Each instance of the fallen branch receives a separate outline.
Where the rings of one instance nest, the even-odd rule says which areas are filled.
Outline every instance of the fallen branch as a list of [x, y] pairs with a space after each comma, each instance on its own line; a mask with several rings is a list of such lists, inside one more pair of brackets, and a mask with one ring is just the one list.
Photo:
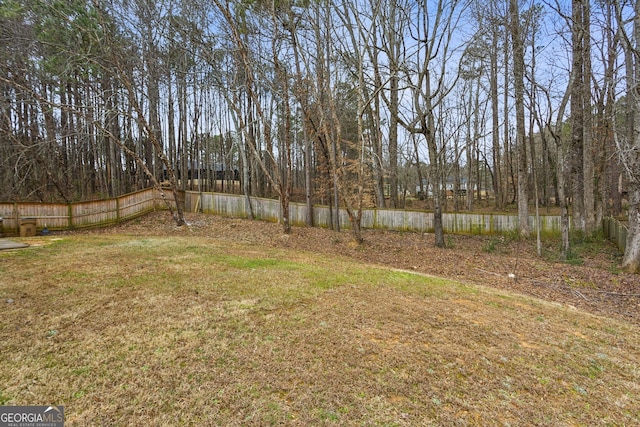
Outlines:
[[638, 293], [622, 293], [607, 291], [597, 290], [592, 291], [595, 292], [612, 295], [618, 296], [633, 297], [640, 297], [640, 294]]
[[474, 268], [474, 269], [488, 274], [492, 274], [497, 276], [500, 277], [504, 277], [501, 274], [489, 271], [478, 268]]
[[582, 298], [586, 301], [589, 299], [580, 292], [574, 289], [571, 289], [572, 293], [573, 293], [578, 296]]

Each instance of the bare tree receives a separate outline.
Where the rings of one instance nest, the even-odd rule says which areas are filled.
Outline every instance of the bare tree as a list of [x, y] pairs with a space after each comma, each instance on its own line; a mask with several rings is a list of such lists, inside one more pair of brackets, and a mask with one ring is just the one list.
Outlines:
[[584, 67], [584, 47], [586, 30], [583, 25], [584, 19], [584, 2], [580, 0], [572, 0], [572, 17], [571, 21], [572, 37], [572, 72], [571, 109], [571, 127], [572, 131], [571, 144], [571, 194], [573, 199], [572, 208], [572, 214], [574, 226], [581, 230], [586, 232], [585, 201], [584, 197], [585, 189], [584, 173], [585, 143], [585, 115], [591, 113], [585, 110], [585, 84], [587, 84]]
[[593, 37], [595, 47], [598, 53], [602, 71], [598, 79], [594, 74], [593, 82], [594, 96], [593, 156], [594, 168], [594, 192], [597, 197], [595, 201], [595, 224], [601, 224], [604, 215], [619, 215], [622, 209], [619, 182], [622, 172], [616, 153], [613, 131], [615, 127], [615, 117], [616, 95], [618, 80], [618, 60], [620, 44], [620, 38], [616, 36], [615, 15], [615, 8], [611, 1], [593, 5], [600, 8], [594, 15], [599, 17], [597, 28], [601, 37]]
[[[281, 119], [283, 124], [282, 143], [279, 148], [284, 164], [280, 166], [272, 142], [271, 117], [263, 106], [256, 80], [259, 76], [258, 68], [252, 59], [247, 41], [243, 38], [240, 22], [245, 22], [243, 17], [234, 15], [232, 9], [228, 3], [224, 4], [218, 0], [214, 0], [217, 9], [221, 14], [228, 29], [231, 38], [231, 42], [235, 45], [237, 66], [245, 80], [243, 87], [246, 92], [250, 112], [255, 111], [257, 120], [254, 124], [251, 116], [244, 119], [239, 103], [230, 103], [231, 108], [235, 110], [242, 129], [250, 142], [249, 146], [252, 156], [252, 160], [256, 162], [268, 183], [277, 193], [280, 200], [283, 229], [285, 233], [291, 233], [290, 213], [289, 208], [292, 180], [292, 175], [290, 125], [291, 116], [290, 97], [290, 77], [285, 65], [279, 57], [282, 46], [283, 30], [288, 24], [288, 15], [277, 9], [273, 3], [266, 10], [267, 21], [273, 33], [269, 34], [271, 53], [271, 65], [275, 71], [276, 84], [270, 88], [279, 96], [283, 106]], [[252, 130], [257, 123], [262, 125], [263, 138], [267, 145], [264, 151], [258, 149], [256, 136]]]
[[[620, 1], [616, 1], [616, 15], [621, 43], [625, 53], [626, 89], [627, 107], [631, 113], [627, 117], [632, 120], [626, 122], [627, 132], [616, 132], [618, 153], [625, 169], [628, 180], [629, 209], [628, 214], [628, 230], [625, 253], [621, 264], [624, 269], [631, 272], [640, 272], [640, 3], [636, 2], [627, 3]], [[625, 11], [630, 12], [631, 18], [625, 17]]]
[[[399, 129], [398, 116], [399, 118], [401, 68], [404, 60], [405, 45], [404, 45], [406, 30], [410, 21], [411, 2], [404, 0], [387, 0], [389, 5], [383, 4], [381, 8], [382, 45], [381, 50], [385, 52], [387, 58], [389, 79], [388, 96], [383, 96], [389, 110], [389, 136], [388, 140], [389, 154], [389, 180], [391, 205], [395, 208], [399, 208], [398, 181], [398, 149]], [[387, 95], [385, 90], [381, 95]]]
[[445, 247], [442, 219], [442, 213], [444, 198], [443, 185], [445, 166], [444, 149], [442, 145], [442, 129], [436, 116], [437, 109], [441, 107], [448, 95], [452, 90], [458, 77], [457, 71], [453, 78], [449, 77], [448, 71], [452, 64], [452, 54], [456, 49], [453, 36], [467, 3], [461, 0], [440, 0], [435, 4], [425, 1], [418, 1], [415, 12], [415, 21], [411, 28], [411, 36], [416, 45], [416, 50], [412, 60], [405, 63], [404, 77], [412, 98], [410, 117], [406, 118], [399, 115], [398, 120], [399, 124], [412, 134], [421, 135], [425, 140], [429, 156], [429, 173], [434, 203], [434, 221], [435, 243], [437, 247]]
[[513, 64], [516, 111], [516, 130], [518, 197], [518, 223], [519, 231], [522, 236], [526, 236], [530, 233], [528, 221], [529, 214], [528, 207], [528, 164], [527, 157], [525, 111], [524, 104], [525, 100], [524, 79], [524, 43], [521, 26], [520, 17], [520, 13], [517, 0], [510, 0], [509, 5], [509, 12], [510, 18], [509, 25], [510, 29], [514, 60]]

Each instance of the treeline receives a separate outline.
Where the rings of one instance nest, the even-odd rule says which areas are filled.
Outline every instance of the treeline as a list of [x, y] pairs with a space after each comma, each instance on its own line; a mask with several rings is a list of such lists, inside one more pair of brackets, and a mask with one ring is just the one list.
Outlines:
[[279, 197], [285, 213], [291, 198], [346, 208], [358, 239], [360, 215], [363, 206], [402, 207], [407, 195], [428, 197], [436, 217], [436, 245], [445, 245], [437, 222], [449, 194], [455, 196], [455, 208], [471, 210], [481, 199], [499, 209], [517, 203], [523, 235], [529, 232], [527, 216], [532, 204], [560, 206], [568, 228], [569, 213], [576, 229], [590, 233], [606, 215], [637, 212], [640, 199], [638, 94], [640, 26], [637, 3], [629, 0], [552, 2], [505, 0], [215, 0], [204, 2], [193, 0], [4, 0], [0, 5], [0, 198], [4, 200], [75, 200], [123, 193], [152, 185]]

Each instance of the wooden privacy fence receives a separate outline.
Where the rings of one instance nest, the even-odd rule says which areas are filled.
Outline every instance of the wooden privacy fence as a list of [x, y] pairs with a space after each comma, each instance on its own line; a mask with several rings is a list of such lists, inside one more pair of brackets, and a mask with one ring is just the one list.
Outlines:
[[627, 231], [627, 227], [622, 223], [615, 218], [609, 217], [603, 218], [603, 230], [606, 237], [608, 239], [616, 245], [621, 252], [625, 252], [626, 248]]
[[[166, 207], [158, 190], [154, 189], [147, 189], [114, 198], [92, 201], [68, 203], [47, 203], [25, 202], [0, 203], [0, 216], [2, 220], [2, 232], [9, 234], [18, 234], [21, 221], [30, 220], [35, 220], [37, 229], [64, 230], [78, 228], [110, 225], [148, 213], [157, 209]], [[164, 190], [167, 199], [173, 201], [173, 193], [169, 190]]]
[[[19, 234], [21, 220], [35, 221], [37, 229], [62, 230], [110, 225], [140, 216], [152, 211], [167, 208], [157, 189], [147, 189], [114, 198], [85, 202], [63, 203], [10, 202], [0, 204], [0, 231], [9, 234]], [[443, 213], [444, 232], [463, 234], [504, 234], [517, 231], [517, 215], [486, 213]], [[361, 223], [363, 228], [421, 232], [432, 232], [434, 227], [432, 212], [385, 209], [363, 209]], [[199, 212], [245, 218], [249, 216], [246, 197], [241, 195], [187, 191], [179, 197], [186, 212]], [[249, 197], [254, 218], [275, 222], [281, 221], [281, 206], [279, 200]], [[627, 227], [615, 218], [604, 218], [603, 225], [605, 236], [624, 252], [626, 244]], [[560, 217], [553, 215], [541, 215], [540, 220], [541, 235], [560, 235]], [[306, 225], [306, 204], [290, 203], [290, 220], [292, 225]], [[330, 227], [330, 212], [327, 206], [313, 206], [314, 225], [324, 227]], [[351, 228], [346, 211], [341, 209], [339, 213], [340, 228]], [[529, 216], [530, 230], [536, 231], [536, 216]], [[175, 206], [171, 190], [163, 190], [167, 199]]]
[[[517, 215], [486, 213], [443, 213], [443, 227], [445, 232], [463, 234], [505, 234], [517, 230]], [[362, 228], [383, 229], [401, 231], [432, 232], [434, 228], [434, 217], [432, 212], [386, 209], [364, 209], [362, 213]], [[214, 193], [205, 193], [186, 191], [185, 196], [185, 211], [209, 213], [244, 218], [249, 217], [247, 198], [241, 195]], [[279, 200], [249, 197], [254, 218], [275, 222], [281, 220], [281, 206]], [[561, 231], [560, 216], [544, 215], [539, 217], [541, 234], [548, 235], [559, 235]], [[290, 203], [290, 221], [292, 225], [306, 225], [307, 204]], [[314, 226], [330, 227], [330, 212], [327, 206], [313, 206]], [[351, 227], [346, 210], [340, 210], [339, 215], [340, 227], [346, 229]], [[537, 231], [535, 216], [529, 216], [530, 230]]]

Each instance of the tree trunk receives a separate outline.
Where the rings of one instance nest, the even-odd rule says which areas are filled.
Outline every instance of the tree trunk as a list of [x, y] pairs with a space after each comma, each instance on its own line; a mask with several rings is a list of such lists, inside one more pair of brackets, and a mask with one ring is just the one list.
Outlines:
[[[434, 182], [434, 242], [435, 246], [439, 248], [443, 248], [446, 246], [444, 236], [442, 214], [442, 196], [440, 195], [442, 192], [439, 185]], [[436, 186], [439, 189], [435, 190]], [[437, 190], [437, 194], [435, 194]]]
[[514, 82], [516, 109], [516, 136], [517, 158], [518, 222], [519, 232], [521, 236], [528, 236], [530, 231], [528, 220], [529, 215], [528, 208], [528, 164], [527, 160], [526, 133], [524, 109], [524, 48], [520, 28], [520, 19], [517, 0], [510, 0], [509, 8], [510, 12], [510, 28], [513, 47], [514, 65]]
[[493, 186], [495, 201], [495, 207], [498, 209], [504, 209], [503, 183], [501, 156], [499, 114], [498, 83], [498, 61], [497, 57], [498, 53], [497, 34], [493, 34], [492, 47], [490, 54], [490, 89], [492, 120], [492, 136], [493, 178]]
[[572, 207], [573, 227], [584, 232], [586, 231], [586, 225], [584, 191], [584, 138], [585, 134], [584, 123], [585, 106], [584, 101], [584, 63], [583, 52], [584, 32], [582, 27], [583, 19], [583, 7], [582, 0], [572, 0], [572, 79], [573, 85], [571, 91], [571, 139], [570, 152], [571, 172], [570, 195], [572, 199]]
[[[293, 91], [301, 106], [302, 114], [304, 149], [303, 159], [304, 167], [304, 172], [306, 211], [306, 215], [305, 222], [307, 226], [313, 226], [314, 222], [313, 205], [313, 188], [312, 171], [313, 167], [312, 146], [310, 135], [310, 129], [312, 125], [309, 115], [309, 99], [310, 95], [301, 68], [299, 47], [295, 24], [291, 24], [288, 28], [291, 36], [296, 72], [296, 86], [297, 90]], [[293, 11], [289, 9], [290, 15], [290, 21], [295, 22], [293, 18]]]
[[432, 110], [429, 108], [428, 120], [428, 124], [425, 128], [425, 136], [427, 142], [430, 160], [430, 178], [433, 192], [434, 204], [434, 243], [437, 248], [445, 248], [445, 243], [442, 216], [443, 195], [442, 180], [443, 182], [442, 171], [442, 162], [438, 154], [438, 149], [435, 137], [429, 130], [435, 128], [435, 121]]
[[633, 37], [625, 37], [624, 47], [628, 54], [627, 58], [634, 57], [635, 61], [627, 65], [627, 70], [632, 72], [627, 77], [627, 87], [631, 90], [627, 94], [633, 109], [633, 122], [632, 129], [629, 133], [634, 137], [627, 142], [628, 151], [622, 153], [629, 180], [628, 187], [629, 200], [628, 231], [625, 252], [622, 263], [622, 268], [630, 272], [640, 273], [640, 64], [638, 60], [638, 53], [640, 49], [640, 2], [636, 2], [634, 8], [635, 15], [633, 21]]
[[628, 235], [627, 233], [626, 247], [622, 263], [622, 268], [626, 271], [634, 273], [640, 273], [640, 187], [636, 184], [633, 189], [630, 189], [629, 194]]
[[399, 108], [399, 74], [402, 57], [404, 40], [402, 36], [403, 31], [402, 29], [405, 24], [403, 16], [400, 12], [406, 10], [407, 3], [396, 0], [389, 1], [388, 13], [382, 15], [383, 24], [383, 31], [386, 43], [384, 47], [389, 63], [389, 95], [388, 106], [390, 115], [389, 122], [389, 137], [388, 141], [389, 151], [389, 184], [390, 190], [389, 194], [391, 207], [395, 208], [399, 208], [398, 180], [398, 128], [399, 124], [398, 120]]
[[306, 226], [313, 226], [314, 222], [313, 199], [312, 200], [313, 191], [312, 168], [312, 143], [305, 126], [303, 133], [304, 135], [305, 150], [304, 154], [305, 174], [305, 188], [306, 212]]
[[[385, 208], [386, 204], [384, 190], [384, 157], [382, 143], [382, 135], [380, 122], [381, 106], [379, 90], [383, 87], [379, 69], [377, 54], [371, 53], [374, 57], [374, 89], [376, 92], [374, 96], [374, 108], [369, 104], [368, 110], [370, 117], [370, 127], [371, 131], [369, 135], [369, 143], [373, 152], [373, 157], [372, 161], [373, 169], [374, 190], [376, 197], [376, 206], [380, 208]], [[390, 130], [390, 139], [392, 139]]]
[[594, 162], [592, 118], [591, 58], [590, 0], [584, 0], [582, 4], [582, 19], [581, 23], [582, 35], [582, 53], [581, 51], [583, 71], [582, 73], [583, 79], [582, 89], [583, 93], [582, 97], [583, 105], [583, 169], [583, 190], [585, 231], [589, 233], [593, 232], [596, 226], [595, 217]]
[[398, 208], [399, 203], [398, 196], [398, 122], [397, 118], [399, 113], [399, 83], [397, 73], [397, 64], [395, 64], [396, 58], [393, 58], [391, 64], [390, 97], [390, 101], [389, 105], [390, 111], [389, 136], [389, 174], [390, 196], [391, 204], [393, 208]]
[[[274, 46], [274, 61], [276, 65], [276, 71], [281, 80], [282, 87], [282, 100], [284, 109], [283, 118], [283, 134], [280, 139], [283, 144], [279, 147], [283, 157], [281, 168], [282, 170], [281, 178], [277, 181], [278, 191], [281, 201], [283, 225], [283, 230], [285, 234], [290, 234], [292, 230], [290, 220], [290, 213], [289, 206], [292, 187], [292, 168], [291, 137], [291, 114], [289, 94], [289, 77], [284, 65], [280, 63], [277, 57], [277, 50]], [[276, 164], [273, 168], [277, 168]]]
[[509, 203], [512, 203], [515, 199], [517, 192], [515, 188], [516, 182], [516, 178], [513, 171], [513, 161], [511, 129], [511, 123], [509, 111], [510, 107], [509, 103], [511, 86], [510, 83], [510, 66], [511, 60], [510, 55], [509, 31], [505, 30], [504, 35], [503, 61], [504, 71], [503, 108], [504, 123], [503, 128], [504, 135], [503, 138], [504, 154], [503, 159], [503, 181], [501, 182], [502, 188], [502, 197], [501, 206], [505, 206]]

